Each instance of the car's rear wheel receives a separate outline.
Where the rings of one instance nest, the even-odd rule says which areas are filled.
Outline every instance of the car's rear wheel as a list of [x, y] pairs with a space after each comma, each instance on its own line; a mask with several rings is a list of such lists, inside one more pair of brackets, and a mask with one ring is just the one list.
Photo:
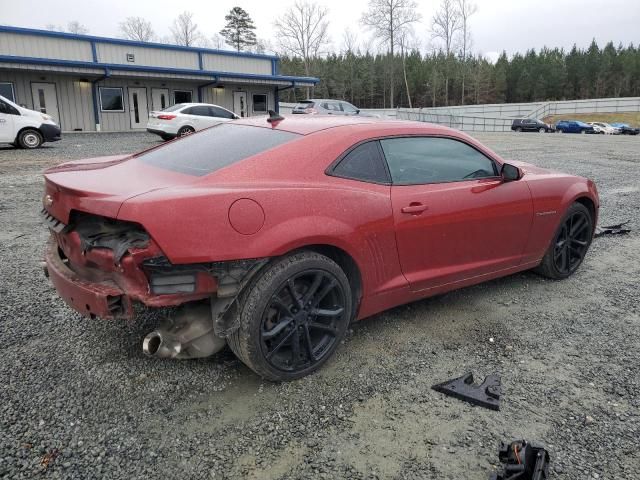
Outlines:
[[178, 130], [177, 135], [179, 137], [183, 137], [191, 134], [195, 132], [195, 130], [193, 127], [187, 126], [183, 126]]
[[586, 134], [587, 133], [586, 130], [581, 130], [580, 134], [581, 133], [582, 134]]
[[29, 149], [33, 149], [37, 148], [41, 146], [43, 142], [43, 136], [37, 130], [33, 129], [28, 129], [21, 131], [18, 137], [18, 143], [22, 148]]
[[518, 127], [514, 130], [517, 132], [522, 132], [522, 128], [520, 127]]
[[541, 263], [535, 271], [546, 277], [554, 279], [562, 279], [566, 278], [575, 272], [583, 261], [591, 242], [593, 233], [593, 220], [589, 211], [585, 206], [579, 203], [574, 203], [568, 209], [552, 242]]
[[236, 355], [251, 369], [264, 378], [275, 381], [294, 380], [315, 371], [329, 359], [343, 338], [352, 314], [352, 299], [350, 286], [344, 271], [329, 258], [314, 252], [302, 251], [273, 262], [244, 291], [239, 300], [239, 328], [226, 339]]
[[546, 131], [547, 130], [543, 127], [539, 128], [539, 133], [545, 133]]

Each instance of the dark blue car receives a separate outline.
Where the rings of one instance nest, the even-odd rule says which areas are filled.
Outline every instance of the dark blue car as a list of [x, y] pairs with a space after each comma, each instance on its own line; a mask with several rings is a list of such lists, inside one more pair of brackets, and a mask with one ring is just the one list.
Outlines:
[[612, 125], [620, 130], [621, 134], [626, 135], [636, 135], [640, 134], [640, 128], [636, 128], [632, 127], [628, 124], [622, 123], [613, 123]]
[[555, 128], [557, 132], [564, 133], [571, 133], [592, 134], [596, 132], [592, 126], [580, 121], [572, 120], [562, 120], [557, 123]]

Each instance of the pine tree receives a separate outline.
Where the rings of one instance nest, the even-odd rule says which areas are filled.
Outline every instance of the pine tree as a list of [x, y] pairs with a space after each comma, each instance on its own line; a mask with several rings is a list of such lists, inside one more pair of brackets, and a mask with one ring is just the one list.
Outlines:
[[256, 27], [249, 15], [245, 10], [240, 7], [234, 7], [225, 18], [227, 23], [224, 29], [219, 32], [224, 37], [227, 44], [234, 47], [238, 52], [247, 47], [256, 45], [257, 41], [254, 31]]

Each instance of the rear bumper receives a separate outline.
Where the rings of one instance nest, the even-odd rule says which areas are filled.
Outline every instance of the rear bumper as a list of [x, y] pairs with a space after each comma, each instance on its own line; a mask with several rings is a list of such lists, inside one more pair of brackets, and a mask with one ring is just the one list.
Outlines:
[[39, 129], [43, 136], [45, 142], [52, 142], [61, 140], [61, 131], [60, 127], [56, 125], [43, 123], [41, 124]]
[[176, 133], [169, 133], [165, 131], [159, 129], [153, 128], [146, 128], [147, 132], [158, 135], [162, 137], [168, 137], [172, 138], [176, 137]]
[[56, 241], [53, 236], [47, 244], [45, 256], [45, 271], [58, 293], [69, 306], [83, 315], [91, 318], [98, 317], [107, 319], [116, 318], [133, 318], [133, 309], [131, 301], [117, 285], [105, 282], [101, 283], [91, 282], [82, 279], [65, 264], [61, 257]]

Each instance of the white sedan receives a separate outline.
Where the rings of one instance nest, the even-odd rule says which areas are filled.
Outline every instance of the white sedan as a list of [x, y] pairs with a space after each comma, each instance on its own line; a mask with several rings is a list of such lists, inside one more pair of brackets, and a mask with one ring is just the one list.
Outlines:
[[208, 127], [239, 118], [236, 114], [222, 107], [213, 104], [197, 103], [183, 103], [176, 104], [161, 111], [154, 111], [150, 112], [146, 131], [159, 135], [163, 140], [167, 140], [177, 137], [185, 136]]
[[601, 122], [588, 122], [594, 129], [596, 133], [605, 134], [611, 134], [616, 135], [621, 133], [619, 128], [617, 128], [607, 123]]

